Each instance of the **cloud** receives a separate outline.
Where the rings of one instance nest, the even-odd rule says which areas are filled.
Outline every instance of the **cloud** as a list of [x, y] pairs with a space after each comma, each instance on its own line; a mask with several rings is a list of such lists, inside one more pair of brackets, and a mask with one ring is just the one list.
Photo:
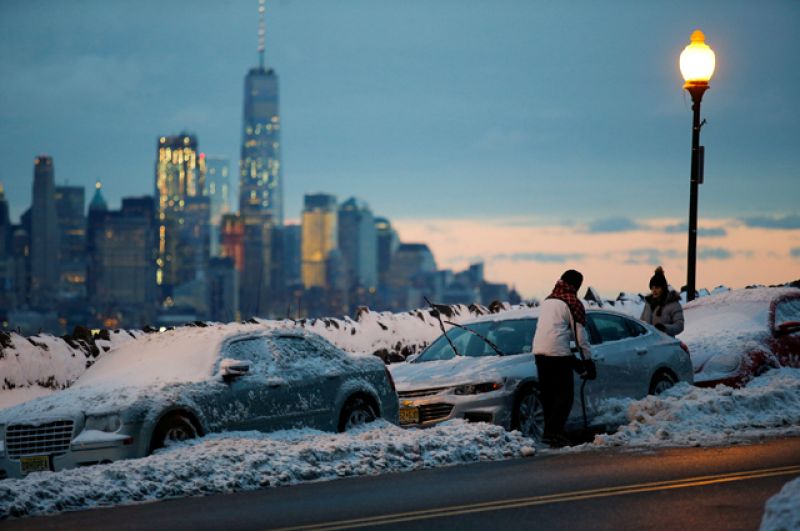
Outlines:
[[588, 225], [587, 232], [592, 233], [603, 233], [626, 232], [638, 230], [645, 230], [648, 228], [629, 218], [623, 217], [611, 217], [602, 219], [596, 220]]
[[584, 259], [587, 255], [580, 253], [566, 253], [562, 254], [556, 253], [552, 253], [530, 252], [532, 253], [520, 252], [522, 253], [502, 254], [493, 255], [492, 260], [499, 261], [524, 262], [526, 261], [548, 263], [564, 263], [572, 261], [579, 261]]
[[788, 215], [784, 216], [761, 216], [742, 218], [741, 221], [747, 226], [753, 228], [782, 229], [783, 230], [800, 229], [800, 215]]
[[800, 258], [800, 247], [795, 247], [790, 250], [790, 255], [794, 258]]
[[656, 266], [661, 264], [668, 260], [672, 260], [684, 257], [685, 253], [676, 250], [670, 249], [643, 248], [633, 249], [628, 251], [628, 257], [625, 261], [626, 264], [647, 264]]
[[723, 248], [701, 248], [698, 253], [698, 260], [728, 260], [733, 258], [734, 254], [728, 250]]
[[[707, 237], [723, 237], [727, 235], [727, 230], [723, 227], [710, 227], [706, 228], [700, 227], [698, 230], [698, 236]], [[679, 224], [670, 225], [663, 228], [664, 232], [668, 234], [683, 234], [688, 233], [688, 223], [677, 223]]]

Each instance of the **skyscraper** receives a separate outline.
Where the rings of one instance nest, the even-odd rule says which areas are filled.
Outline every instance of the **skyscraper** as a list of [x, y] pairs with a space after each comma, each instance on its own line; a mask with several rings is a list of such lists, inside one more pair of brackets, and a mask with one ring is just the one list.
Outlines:
[[59, 262], [60, 295], [70, 298], [81, 298], [86, 295], [86, 218], [84, 214], [85, 196], [85, 189], [81, 186], [56, 186], [56, 204], [60, 243]]
[[36, 158], [34, 167], [33, 200], [31, 212], [31, 301], [34, 307], [48, 308], [54, 304], [59, 275], [58, 261], [59, 243], [58, 223], [55, 196], [54, 168], [52, 157], [43, 155]]
[[210, 256], [220, 256], [220, 242], [221, 216], [230, 212], [230, 181], [229, 174], [230, 162], [228, 158], [213, 156], [206, 156], [205, 161], [206, 168], [205, 195], [209, 198], [210, 208]]
[[337, 201], [335, 196], [326, 194], [305, 194], [304, 199], [304, 209], [302, 215], [302, 280], [306, 289], [317, 287], [323, 288], [327, 286], [329, 278], [326, 269], [327, 262], [332, 252], [338, 248], [337, 211]]
[[154, 202], [152, 197], [123, 198], [121, 211], [110, 211], [103, 208], [99, 201], [89, 215], [88, 247], [90, 251], [89, 261], [92, 265], [88, 279], [90, 298], [100, 325], [111, 327], [125, 326], [140, 327], [151, 322], [155, 315], [156, 300], [155, 265], [153, 258], [153, 250], [155, 246]]
[[240, 165], [239, 202], [240, 213], [248, 224], [248, 218], [269, 218], [273, 224], [279, 226], [283, 224], [283, 188], [281, 172], [280, 147], [279, 85], [277, 75], [273, 69], [264, 67], [264, 0], [259, 3], [259, 66], [250, 69], [245, 79], [243, 127]]
[[365, 290], [374, 292], [377, 287], [378, 281], [377, 246], [377, 236], [374, 217], [369, 207], [365, 202], [353, 197], [342, 203], [338, 212], [338, 244], [341, 252], [347, 289], [361, 288]]
[[259, 1], [259, 40], [258, 44], [259, 66], [250, 69], [245, 79], [242, 140], [239, 179], [239, 208], [244, 230], [243, 246], [244, 250], [244, 262], [241, 277], [240, 307], [243, 315], [266, 315], [279, 304], [284, 289], [281, 270], [283, 261], [275, 255], [280, 251], [275, 245], [281, 241], [280, 229], [283, 224], [283, 199], [280, 154], [280, 129], [278, 76], [273, 69], [266, 69], [264, 61], [264, 0]]
[[203, 196], [205, 181], [205, 159], [197, 153], [197, 137], [183, 133], [176, 136], [163, 136], [158, 139], [155, 177], [156, 217], [158, 232], [156, 270], [156, 282], [161, 287], [163, 296], [168, 296], [176, 285], [193, 280], [200, 275], [209, 255], [209, 200]]

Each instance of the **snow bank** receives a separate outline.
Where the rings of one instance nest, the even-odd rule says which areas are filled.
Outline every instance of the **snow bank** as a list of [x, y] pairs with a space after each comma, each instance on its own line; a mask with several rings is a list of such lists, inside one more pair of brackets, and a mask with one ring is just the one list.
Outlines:
[[453, 421], [428, 430], [404, 430], [382, 420], [345, 434], [332, 434], [306, 429], [271, 433], [243, 432], [207, 436], [201, 439], [172, 446], [146, 458], [53, 473], [35, 473], [22, 480], [5, 480], [0, 483], [0, 518], [38, 515], [79, 509], [144, 502], [173, 497], [194, 496], [250, 490], [313, 481], [415, 470], [462, 463], [506, 459], [534, 454], [530, 441], [516, 432], [510, 433], [497, 426]]
[[606, 401], [604, 414], [597, 421], [617, 430], [611, 434], [598, 435], [590, 445], [596, 447], [621, 446], [631, 447], [682, 446], [712, 446], [770, 436], [800, 435], [800, 369], [782, 368], [770, 371], [751, 381], [747, 388], [735, 389], [721, 385], [711, 389], [694, 387], [682, 382], [660, 396], [649, 396], [640, 400], [623, 399]]
[[107, 339], [97, 339], [92, 346], [83, 341], [67, 340], [49, 335], [38, 335], [27, 338], [15, 333], [0, 332], [0, 391], [25, 387], [38, 386], [53, 389], [62, 389], [69, 386], [76, 379], [104, 353], [143, 335], [143, 332], [126, 332], [116, 331], [109, 334]]
[[765, 511], [760, 528], [761, 531], [787, 531], [800, 529], [800, 479], [796, 479], [786, 484], [779, 493], [768, 500], [765, 507]]

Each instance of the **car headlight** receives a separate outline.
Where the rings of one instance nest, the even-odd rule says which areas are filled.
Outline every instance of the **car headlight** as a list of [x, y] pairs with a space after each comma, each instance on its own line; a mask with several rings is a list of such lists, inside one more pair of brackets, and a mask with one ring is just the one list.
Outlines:
[[94, 430], [106, 432], [116, 432], [122, 427], [122, 420], [120, 414], [106, 414], [104, 415], [88, 415], [86, 418], [85, 429], [90, 430]]
[[722, 353], [714, 356], [707, 362], [703, 368], [703, 372], [718, 373], [726, 374], [735, 372], [740, 368], [741, 362], [741, 356], [736, 354]]
[[454, 388], [452, 392], [456, 395], [471, 395], [490, 392], [498, 390], [503, 387], [503, 383], [491, 382], [485, 382], [485, 383], [461, 385]]

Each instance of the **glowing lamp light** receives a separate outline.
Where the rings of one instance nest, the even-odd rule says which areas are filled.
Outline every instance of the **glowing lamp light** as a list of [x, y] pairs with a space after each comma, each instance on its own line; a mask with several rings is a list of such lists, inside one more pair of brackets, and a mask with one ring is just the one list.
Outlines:
[[691, 42], [683, 51], [680, 56], [680, 69], [683, 77], [686, 83], [684, 87], [703, 85], [707, 85], [715, 70], [715, 55], [711, 48], [706, 44], [704, 34], [699, 30], [695, 30], [691, 36]]

